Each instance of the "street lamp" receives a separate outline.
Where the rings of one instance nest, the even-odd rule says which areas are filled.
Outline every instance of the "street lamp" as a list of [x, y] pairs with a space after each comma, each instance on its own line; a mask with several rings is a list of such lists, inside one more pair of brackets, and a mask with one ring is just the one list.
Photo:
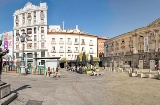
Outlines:
[[132, 66], [132, 73], [134, 69], [134, 61], [133, 57], [134, 53], [134, 47], [132, 45], [132, 63], [133, 61]]
[[25, 42], [29, 41], [28, 40], [28, 35], [27, 34], [23, 32], [22, 35], [17, 34], [19, 35], [16, 36], [21, 39], [20, 40], [22, 44], [22, 57], [20, 66], [21, 70], [22, 75], [23, 74], [26, 74], [25, 68], [24, 57], [24, 50]]

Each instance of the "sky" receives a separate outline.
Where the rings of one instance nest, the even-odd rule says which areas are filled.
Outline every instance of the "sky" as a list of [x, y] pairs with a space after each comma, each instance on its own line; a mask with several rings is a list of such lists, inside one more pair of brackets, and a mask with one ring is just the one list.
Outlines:
[[104, 36], [110, 38], [123, 34], [138, 28], [145, 27], [156, 19], [160, 17], [160, 0], [0, 0], [0, 33], [6, 32], [9, 31], [13, 31], [13, 15], [15, 11], [24, 7], [27, 2], [30, 2], [35, 5], [39, 5], [40, 2], [46, 2], [48, 6], [47, 17], [48, 21], [48, 25], [61, 25], [62, 28], [62, 24], [63, 20], [65, 22], [64, 27], [64, 29], [75, 29], [78, 24], [78, 28], [86, 33], [93, 34], [91, 35]]

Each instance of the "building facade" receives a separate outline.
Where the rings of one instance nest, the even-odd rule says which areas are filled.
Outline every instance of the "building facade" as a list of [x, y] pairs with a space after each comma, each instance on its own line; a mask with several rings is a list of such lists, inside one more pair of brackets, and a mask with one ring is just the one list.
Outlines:
[[104, 51], [104, 44], [106, 40], [107, 42], [108, 38], [102, 36], [98, 36], [97, 41], [97, 57], [101, 58], [100, 59], [99, 66], [103, 66], [104, 64], [103, 65], [104, 61], [103, 63]]
[[[41, 57], [45, 57], [47, 54], [46, 50], [46, 46], [47, 28], [47, 10], [48, 8], [46, 3], [40, 3], [40, 5], [38, 6], [33, 5], [33, 4], [29, 2], [23, 7], [25, 8], [20, 9], [15, 11], [13, 16], [14, 18], [14, 54], [16, 59], [22, 56], [20, 54], [19, 52], [22, 52], [22, 44], [19, 36], [25, 33], [28, 35], [28, 41], [25, 43], [24, 52], [27, 59], [25, 60], [28, 62], [33, 62], [33, 60], [34, 56]], [[40, 60], [39, 62], [41, 62]]]
[[5, 59], [4, 58], [4, 62], [5, 60], [7, 61], [12, 61], [13, 59], [13, 55], [14, 57], [13, 52], [13, 31], [8, 31], [10, 32], [7, 32], [0, 34], [0, 38], [2, 41], [2, 43], [1, 48], [5, 49], [9, 49], [9, 53], [4, 56]]
[[48, 50], [49, 56], [56, 57], [66, 58], [66, 60], [75, 60], [79, 54], [79, 53], [84, 52], [90, 56], [91, 54], [93, 57], [97, 57], [97, 36], [92, 35], [88, 34], [86, 34], [81, 30], [78, 29], [78, 26], [76, 26], [76, 29], [72, 29], [64, 30], [59, 27], [61, 26], [49, 26], [47, 40], [47, 45], [51, 45], [51, 47], [48, 47]]
[[107, 64], [107, 66], [120, 67], [126, 65], [132, 67], [147, 68], [154, 69], [156, 64], [160, 65], [160, 61], [159, 63], [160, 57], [160, 18], [157, 19], [145, 27], [139, 28], [129, 32], [112, 38], [106, 41], [104, 45], [105, 46], [104, 53], [105, 57], [105, 61]]

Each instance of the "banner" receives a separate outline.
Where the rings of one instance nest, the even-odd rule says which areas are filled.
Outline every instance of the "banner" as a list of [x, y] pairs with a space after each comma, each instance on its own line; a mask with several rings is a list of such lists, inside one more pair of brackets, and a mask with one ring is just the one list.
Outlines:
[[148, 52], [149, 48], [148, 50], [148, 36], [146, 37], [144, 37], [144, 52]]
[[4, 49], [8, 49], [8, 41], [5, 41], [4, 44]]

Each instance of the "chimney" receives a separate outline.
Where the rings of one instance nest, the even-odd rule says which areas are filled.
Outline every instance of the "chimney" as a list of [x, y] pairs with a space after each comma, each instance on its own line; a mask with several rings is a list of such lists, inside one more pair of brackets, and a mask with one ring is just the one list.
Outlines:
[[76, 25], [76, 30], [78, 30], [78, 25]]

